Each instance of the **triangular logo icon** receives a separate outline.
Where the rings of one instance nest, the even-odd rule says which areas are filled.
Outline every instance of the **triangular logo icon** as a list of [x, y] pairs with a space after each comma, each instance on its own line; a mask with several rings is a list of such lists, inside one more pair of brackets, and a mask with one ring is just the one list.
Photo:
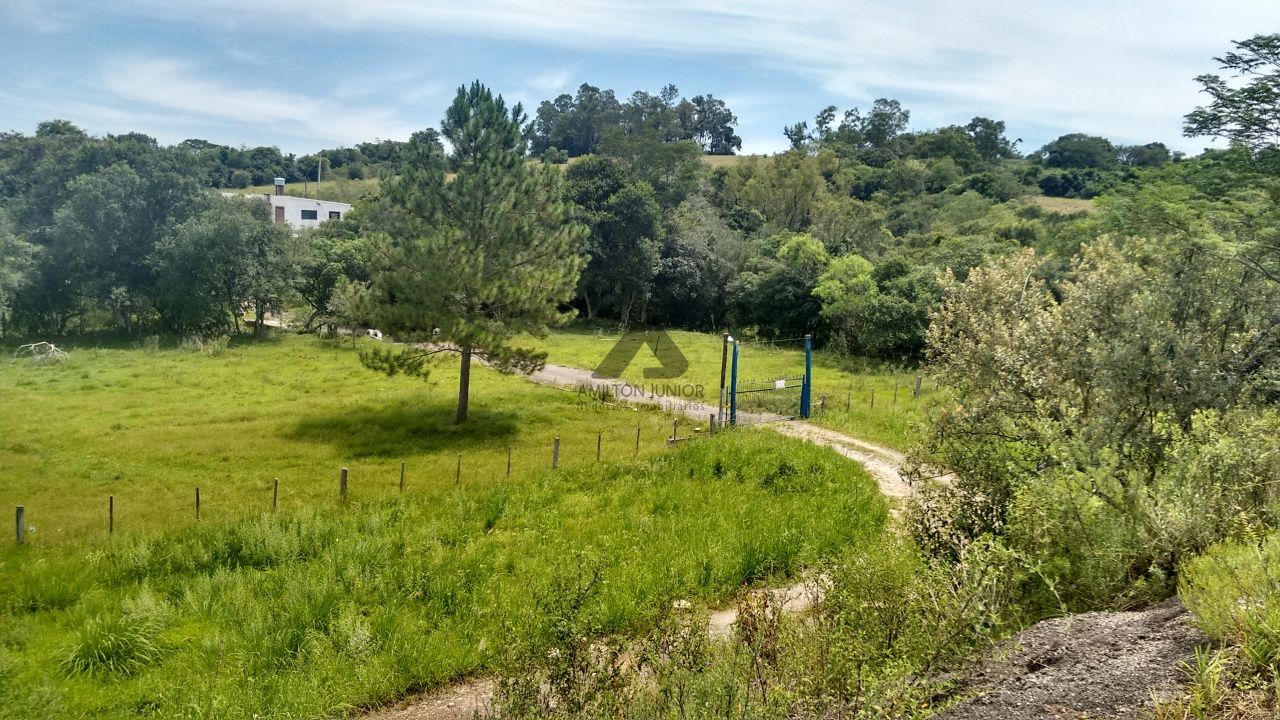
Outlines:
[[630, 331], [619, 339], [593, 373], [594, 378], [620, 378], [635, 358], [642, 347], [647, 345], [660, 363], [660, 367], [646, 367], [643, 371], [643, 377], [648, 380], [673, 379], [683, 376], [688, 369], [688, 361], [668, 334], [664, 330]]

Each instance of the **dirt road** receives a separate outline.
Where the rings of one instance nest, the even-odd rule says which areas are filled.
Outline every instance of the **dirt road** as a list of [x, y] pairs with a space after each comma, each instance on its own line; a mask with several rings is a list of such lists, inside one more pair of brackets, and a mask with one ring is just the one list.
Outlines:
[[[739, 413], [739, 421], [745, 424], [766, 423], [766, 427], [782, 434], [832, 449], [841, 455], [861, 464], [877, 482], [883, 495], [892, 500], [901, 501], [910, 496], [910, 488], [900, 474], [905, 458], [900, 452], [802, 421], [784, 419], [780, 416], [761, 414]], [[608, 391], [617, 401], [656, 407], [705, 423], [718, 411], [717, 407], [693, 398], [655, 394], [642, 386], [630, 384], [618, 379], [597, 376], [590, 370], [549, 364], [528, 378], [535, 383], [569, 389], [587, 389], [595, 392]]]
[[[1021, 632], [965, 675], [962, 692], [978, 696], [940, 716], [960, 720], [1079, 718], [1134, 718], [1149, 715], [1153, 698], [1166, 698], [1178, 693], [1184, 680], [1178, 668], [1205, 639], [1187, 623], [1186, 615], [1176, 598], [1138, 613], [1092, 613], [1042, 622]], [[911, 496], [911, 489], [900, 474], [905, 459], [902, 453], [805, 422], [745, 413], [738, 418], [747, 423], [767, 422], [766, 427], [785, 435], [830, 448], [861, 465], [876, 479], [883, 494], [897, 504]], [[474, 717], [488, 708], [495, 688], [490, 679], [469, 679], [364, 716], [364, 720], [457, 720]], [[617, 401], [659, 407], [706, 424], [718, 408], [694, 399], [657, 395], [615, 379], [596, 377], [591, 371], [550, 364], [529, 378], [536, 383], [568, 389], [608, 390]], [[755, 591], [770, 594], [786, 612], [803, 612], [821, 599], [824, 584], [821, 578], [788, 587]], [[707, 633], [716, 640], [730, 637], [737, 618], [736, 608], [712, 612]]]

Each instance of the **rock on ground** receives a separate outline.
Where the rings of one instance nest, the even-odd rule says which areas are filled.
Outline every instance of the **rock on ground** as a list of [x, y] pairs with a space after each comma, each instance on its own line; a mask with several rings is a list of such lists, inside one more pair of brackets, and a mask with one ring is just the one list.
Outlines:
[[1209, 644], [1208, 638], [1190, 625], [1188, 614], [1176, 597], [1140, 611], [1088, 613], [1040, 622], [1002, 644], [962, 680], [961, 694], [980, 694], [938, 716], [950, 720], [1008, 720], [1056, 718], [1148, 718], [1155, 703], [1175, 698], [1187, 680], [1181, 664], [1193, 658], [1196, 647]]

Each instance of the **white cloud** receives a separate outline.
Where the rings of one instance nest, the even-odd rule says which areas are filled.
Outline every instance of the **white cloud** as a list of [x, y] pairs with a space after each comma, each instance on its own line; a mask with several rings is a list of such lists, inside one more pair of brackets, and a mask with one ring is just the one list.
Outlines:
[[[471, 0], [465, 4], [408, 0], [272, 0], [222, 0], [197, 11], [157, 0], [147, 0], [151, 11], [176, 19], [204, 11], [203, 22], [226, 24], [249, 13], [262, 20], [260, 27], [277, 26], [270, 18], [353, 32], [441, 33], [516, 40], [553, 46], [636, 53], [733, 56], [749, 64], [794, 72], [823, 88], [835, 103], [865, 103], [878, 96], [910, 95], [919, 125], [959, 121], [967, 114], [986, 114], [1007, 120], [1011, 126], [1062, 127], [1105, 133], [1122, 139], [1177, 138], [1181, 116], [1199, 101], [1192, 77], [1211, 68], [1212, 56], [1227, 50], [1229, 41], [1280, 27], [1280, 2], [1258, 0], [1230, 3], [1184, 0], [1138, 0], [1121, 4], [1102, 0], [997, 0], [983, 3], [934, 0], [901, 0], [891, 4], [869, 0], [813, 0], [805, 5], [761, 0], [626, 1], [548, 0], [536, 4], [509, 0]], [[556, 74], [536, 78], [547, 86], [560, 84]]]
[[7, 18], [23, 29], [43, 34], [55, 33], [68, 29], [71, 25], [63, 11], [55, 5], [54, 0], [6, 0], [0, 7], [0, 17]]
[[542, 72], [530, 79], [527, 83], [530, 89], [544, 96], [557, 95], [569, 89], [572, 79], [570, 71], [566, 69], [550, 69]]
[[190, 64], [170, 59], [136, 58], [110, 64], [103, 78], [104, 87], [120, 98], [208, 120], [228, 121], [267, 129], [277, 134], [347, 144], [379, 138], [406, 139], [414, 128], [403, 122], [391, 111], [346, 103], [330, 97], [311, 96], [260, 87], [243, 88], [203, 76]]

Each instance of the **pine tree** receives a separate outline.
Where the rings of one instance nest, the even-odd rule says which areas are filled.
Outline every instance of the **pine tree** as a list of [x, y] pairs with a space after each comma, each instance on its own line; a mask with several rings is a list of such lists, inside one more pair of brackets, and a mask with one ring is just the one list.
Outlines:
[[503, 372], [533, 372], [544, 365], [546, 353], [511, 345], [519, 333], [541, 334], [573, 315], [560, 310], [572, 299], [583, 262], [578, 253], [585, 229], [571, 221], [558, 168], [526, 162], [526, 118], [519, 103], [509, 111], [501, 98], [477, 82], [460, 88], [442, 123], [442, 133], [452, 150], [446, 155], [434, 130], [416, 133], [409, 143], [401, 176], [388, 184], [387, 199], [396, 210], [380, 240], [379, 266], [371, 282], [371, 314], [379, 328], [413, 344], [399, 351], [370, 351], [361, 356], [365, 365], [394, 375], [397, 371], [426, 377], [432, 358], [442, 353], [456, 353], [461, 359], [456, 421], [467, 419], [471, 362], [474, 357]]

